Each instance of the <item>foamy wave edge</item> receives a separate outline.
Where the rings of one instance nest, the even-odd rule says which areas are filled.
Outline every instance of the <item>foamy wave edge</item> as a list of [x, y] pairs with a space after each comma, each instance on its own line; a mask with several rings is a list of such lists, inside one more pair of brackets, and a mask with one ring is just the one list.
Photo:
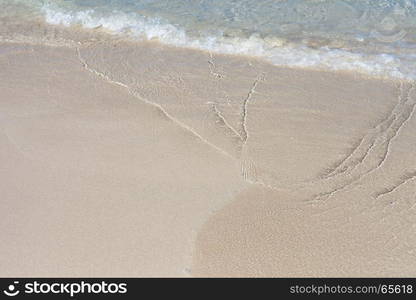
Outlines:
[[162, 43], [175, 46], [196, 49], [225, 54], [247, 55], [265, 59], [277, 66], [293, 67], [337, 71], [352, 71], [376, 77], [410, 80], [416, 80], [416, 73], [404, 73], [399, 69], [403, 64], [399, 58], [390, 54], [361, 54], [339, 49], [332, 49], [325, 47], [314, 49], [300, 45], [282, 43], [278, 38], [263, 39], [257, 35], [253, 35], [247, 38], [216, 36], [208, 36], [196, 38], [191, 38], [181, 29], [160, 19], [147, 17], [134, 13], [114, 12], [110, 15], [100, 16], [93, 10], [87, 10], [75, 12], [69, 12], [49, 5], [43, 5], [41, 9], [47, 23], [54, 25], [63, 25], [69, 27], [73, 25], [80, 25], [87, 29], [101, 27], [114, 34], [120, 34], [141, 40], [157, 40]]

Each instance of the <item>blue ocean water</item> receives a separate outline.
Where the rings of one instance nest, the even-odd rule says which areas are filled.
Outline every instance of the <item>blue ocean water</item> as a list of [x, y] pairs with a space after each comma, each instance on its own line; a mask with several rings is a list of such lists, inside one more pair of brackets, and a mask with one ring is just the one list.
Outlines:
[[69, 26], [80, 24], [87, 28], [101, 27], [115, 34], [119, 34], [138, 39], [156, 39], [163, 43], [179, 46], [232, 54], [243, 54], [261, 57], [277, 65], [337, 70], [352, 70], [377, 76], [416, 79], [416, 0], [0, 0], [5, 1], [20, 2], [37, 9], [48, 23]]

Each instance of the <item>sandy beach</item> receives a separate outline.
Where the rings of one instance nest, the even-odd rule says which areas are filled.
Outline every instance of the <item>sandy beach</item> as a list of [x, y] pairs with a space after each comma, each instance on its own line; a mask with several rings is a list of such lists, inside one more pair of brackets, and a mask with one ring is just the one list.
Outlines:
[[274, 276], [281, 277], [416, 276], [416, 135], [416, 87], [413, 81], [376, 78], [353, 72], [336, 72], [277, 67], [254, 57], [219, 54], [164, 45], [155, 41], [140, 42], [111, 37], [103, 31], [69, 30], [44, 24], [16, 26], [9, 22], [0, 41], [0, 224], [2, 239], [0, 246], [0, 276], [79, 276], [83, 277], [150, 276]]

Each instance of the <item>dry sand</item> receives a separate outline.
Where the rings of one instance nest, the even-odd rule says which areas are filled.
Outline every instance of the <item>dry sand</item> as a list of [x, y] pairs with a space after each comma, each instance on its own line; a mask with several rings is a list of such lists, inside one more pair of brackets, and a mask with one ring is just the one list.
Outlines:
[[154, 42], [141, 43], [109, 39], [66, 39], [60, 46], [23, 42], [24, 38], [7, 37], [0, 45], [0, 225], [2, 240], [0, 247], [0, 276], [416, 276], [416, 154], [415, 117], [416, 91], [413, 83], [374, 79], [351, 73], [336, 73], [279, 68], [248, 57], [228, 56], [164, 46]]

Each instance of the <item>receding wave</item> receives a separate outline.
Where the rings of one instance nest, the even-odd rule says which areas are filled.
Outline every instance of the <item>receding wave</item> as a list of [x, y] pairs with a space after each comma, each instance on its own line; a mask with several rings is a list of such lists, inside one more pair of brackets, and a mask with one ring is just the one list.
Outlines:
[[67, 10], [49, 3], [42, 6], [41, 10], [47, 23], [66, 26], [81, 25], [86, 28], [102, 28], [113, 34], [121, 34], [135, 39], [148, 40], [157, 40], [166, 44], [183, 47], [206, 50], [219, 53], [249, 55], [263, 58], [278, 66], [310, 68], [325, 70], [337, 70], [354, 71], [373, 76], [416, 80], [416, 63], [414, 57], [408, 54], [386, 53], [352, 51], [344, 48], [335, 48], [328, 45], [323, 45], [312, 47], [277, 37], [268, 36], [264, 37], [256, 33], [246, 36], [230, 35], [220, 31], [208, 34], [201, 32], [197, 34], [190, 34], [184, 29], [169, 23], [161, 18], [145, 16], [135, 12], [128, 13], [116, 10], [107, 13], [99, 12], [93, 9], [77, 10]]

